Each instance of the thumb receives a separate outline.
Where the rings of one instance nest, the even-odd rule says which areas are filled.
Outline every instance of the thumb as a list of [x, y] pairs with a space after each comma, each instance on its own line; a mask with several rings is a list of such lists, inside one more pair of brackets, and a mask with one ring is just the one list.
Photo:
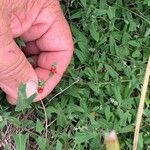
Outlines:
[[32, 94], [36, 92], [37, 88], [37, 84], [38, 80], [36, 75], [35, 72], [30, 64], [27, 60], [25, 56], [20, 49], [19, 49], [14, 40], [13, 39], [10, 43], [4, 46], [1, 46], [0, 44], [0, 86], [4, 92], [6, 92], [8, 98], [8, 102], [9, 102], [12, 104], [16, 104], [18, 87], [21, 82], [26, 83], [26, 88], [27, 96], [31, 96]]
[[[8, 24], [4, 24], [4, 22], [0, 21], [0, 85], [1, 89], [5, 92], [7, 96], [8, 102], [12, 104], [16, 104], [17, 102], [17, 94], [18, 88], [20, 83], [26, 83], [26, 89], [27, 95], [28, 97], [37, 92], [37, 85], [38, 81], [37, 76], [35, 72], [23, 53], [19, 48], [13, 39], [11, 32], [10, 33], [9, 28], [10, 27], [6, 28]], [[1, 31], [6, 31], [3, 33], [1, 33]], [[3, 26], [4, 28], [6, 30], [3, 30]], [[2, 26], [1, 24], [2, 22]]]

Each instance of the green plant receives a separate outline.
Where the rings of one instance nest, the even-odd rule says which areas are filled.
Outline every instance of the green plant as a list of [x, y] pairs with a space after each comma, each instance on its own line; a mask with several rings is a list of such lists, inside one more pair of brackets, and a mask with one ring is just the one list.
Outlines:
[[[22, 145], [22, 149], [37, 149], [38, 147], [42, 150], [46, 149], [51, 150], [59, 150], [63, 149], [70, 150], [84, 150], [82, 149], [100, 150], [104, 150], [103, 137], [104, 133], [113, 129], [117, 131], [121, 149], [128, 150], [132, 150], [135, 118], [139, 101], [141, 88], [144, 76], [145, 67], [150, 51], [150, 1], [146, 0], [142, 1], [138, 0], [129, 1], [129, 0], [69, 0], [62, 0], [61, 4], [67, 19], [70, 24], [74, 39], [75, 47], [75, 52], [70, 65], [61, 82], [49, 96], [42, 102], [34, 104], [30, 103], [30, 108], [26, 108], [20, 111], [15, 111], [14, 107], [9, 106], [5, 101], [4, 93], [0, 91], [0, 144], [7, 145], [8, 149], [18, 148]], [[150, 93], [149, 91], [145, 102], [144, 117], [142, 122], [138, 147], [139, 150], [148, 150], [150, 143], [150, 135], [149, 130], [150, 118]]]

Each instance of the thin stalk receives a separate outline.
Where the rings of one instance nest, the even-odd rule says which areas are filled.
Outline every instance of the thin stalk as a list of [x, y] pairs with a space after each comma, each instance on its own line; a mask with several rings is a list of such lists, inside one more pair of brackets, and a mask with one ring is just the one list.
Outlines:
[[144, 108], [144, 104], [147, 90], [149, 80], [150, 74], [150, 55], [149, 58], [145, 74], [143, 86], [142, 90], [141, 95], [140, 101], [137, 113], [136, 122], [135, 130], [134, 135], [133, 146], [133, 150], [137, 150], [138, 141], [139, 135], [140, 126], [142, 118], [142, 116]]

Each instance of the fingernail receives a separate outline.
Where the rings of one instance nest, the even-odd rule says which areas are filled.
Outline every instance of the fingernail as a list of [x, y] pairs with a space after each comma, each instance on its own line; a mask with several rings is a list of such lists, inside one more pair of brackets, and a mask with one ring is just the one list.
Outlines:
[[26, 84], [26, 89], [27, 97], [29, 97], [34, 94], [37, 93], [37, 83], [33, 81], [28, 81]]

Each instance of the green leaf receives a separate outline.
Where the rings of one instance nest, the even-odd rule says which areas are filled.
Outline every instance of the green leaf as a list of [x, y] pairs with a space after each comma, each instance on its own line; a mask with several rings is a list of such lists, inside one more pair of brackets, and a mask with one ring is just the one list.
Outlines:
[[75, 111], [83, 113], [85, 112], [83, 108], [74, 104], [73, 104], [68, 107], [74, 112]]
[[70, 17], [71, 21], [73, 19], [81, 18], [83, 14], [83, 12], [79, 12], [81, 11], [77, 12], [71, 15]]
[[121, 118], [119, 122], [120, 126], [124, 126], [124, 128], [127, 124], [128, 117], [130, 116], [130, 115], [128, 111], [124, 113], [121, 117]]
[[18, 91], [17, 104], [17, 105], [15, 109], [15, 111], [22, 111], [27, 108], [31, 108], [31, 106], [30, 106], [34, 99], [36, 98], [37, 94], [35, 94], [31, 95], [28, 99], [26, 93], [26, 85], [22, 83], [19, 85]]
[[36, 141], [38, 145], [41, 150], [46, 150], [46, 139], [40, 136], [36, 139]]
[[114, 38], [111, 34], [109, 38], [109, 42], [110, 52], [113, 54], [115, 54], [115, 47], [116, 43]]
[[92, 68], [89, 67], [86, 67], [84, 71], [84, 72], [89, 78], [90, 79], [94, 78], [95, 77], [95, 73], [92, 69], [94, 68], [90, 67]]
[[139, 50], [137, 50], [133, 52], [132, 55], [133, 58], [137, 58], [141, 56], [141, 54]]
[[97, 133], [88, 132], [84, 132], [82, 133], [76, 133], [75, 138], [75, 143], [78, 144], [85, 142], [97, 136]]
[[21, 48], [26, 46], [24, 41], [20, 38], [16, 38], [15, 40], [19, 47]]
[[150, 28], [148, 28], [145, 33], [144, 36], [145, 37], [147, 38], [150, 34]]
[[67, 91], [67, 95], [77, 98], [81, 99], [79, 98], [81, 98], [80, 94], [79, 90], [80, 91], [78, 88], [74, 87], [71, 88], [71, 89]]
[[113, 90], [115, 97], [116, 101], [117, 100], [119, 104], [120, 105], [122, 101], [122, 97], [121, 93], [120, 88], [119, 86], [113, 86], [112, 90]]
[[8, 121], [14, 125], [19, 126], [21, 125], [21, 123], [19, 119], [11, 116], [9, 116], [5, 118], [9, 120]]
[[99, 85], [94, 84], [96, 83], [90, 82], [89, 81], [88, 85], [93, 91], [94, 92], [98, 94], [99, 94], [100, 91], [99, 86]]
[[57, 118], [57, 125], [60, 125], [62, 127], [66, 124], [67, 120], [67, 119], [64, 113], [59, 113], [58, 111]]
[[130, 45], [134, 47], [140, 47], [140, 43], [139, 42], [134, 40], [131, 40], [127, 43]]
[[124, 100], [125, 98], [129, 98], [131, 94], [136, 87], [137, 86], [137, 82], [134, 82], [130, 83], [130, 84], [125, 86], [124, 89], [123, 96]]
[[90, 33], [94, 40], [97, 42], [99, 41], [99, 31], [97, 31], [97, 24], [91, 23], [89, 29], [90, 29]]
[[20, 133], [19, 134], [15, 134], [14, 133], [13, 138], [15, 142], [16, 150], [26, 150], [26, 145], [29, 135], [25, 134], [25, 135]]
[[75, 49], [75, 53], [78, 58], [82, 64], [86, 63], [86, 62], [88, 59], [89, 58], [85, 56], [88, 56], [82, 51], [78, 49]]
[[143, 150], [144, 146], [143, 148], [144, 145], [143, 144], [143, 133], [140, 133], [138, 143], [138, 150]]
[[130, 20], [129, 31], [134, 32], [132, 31], [136, 31], [136, 24], [133, 20], [133, 19]]
[[112, 7], [110, 5], [107, 13], [110, 20], [111, 20], [115, 17], [116, 9], [115, 7]]
[[86, 7], [86, 0], [80, 0], [81, 4], [85, 7]]
[[144, 0], [144, 4], [148, 4], [146, 5], [150, 6], [150, 0]]
[[37, 118], [36, 125], [36, 132], [40, 133], [41, 135], [41, 133], [44, 129], [42, 122], [38, 119]]
[[105, 67], [108, 73], [114, 78], [118, 78], [118, 74], [110, 65], [106, 64], [105, 63]]
[[84, 34], [74, 25], [71, 25], [71, 28], [74, 35], [75, 36], [80, 49], [83, 51], [87, 51], [88, 41], [88, 40]]
[[107, 10], [101, 9], [95, 9], [94, 13], [96, 16], [97, 17], [107, 14]]
[[31, 126], [34, 127], [35, 125], [34, 121], [27, 119], [21, 122], [22, 125], [20, 126], [23, 128], [30, 128]]
[[62, 150], [62, 143], [58, 140], [57, 139], [56, 149], [54, 150]]
[[110, 106], [106, 106], [105, 111], [105, 116], [107, 121], [109, 121], [111, 116], [112, 115], [110, 110]]
[[134, 130], [134, 129], [133, 125], [129, 125], [127, 126], [126, 126], [122, 128], [121, 129], [119, 132], [120, 133], [124, 133], [133, 132]]
[[122, 44], [124, 45], [128, 43], [130, 37], [129, 33], [125, 32], [124, 31], [122, 38]]
[[0, 121], [0, 129], [3, 129], [7, 123], [6, 121], [2, 121], [1, 123]]
[[56, 109], [52, 106], [50, 106], [46, 108], [47, 115], [48, 114], [54, 113], [58, 110]]

